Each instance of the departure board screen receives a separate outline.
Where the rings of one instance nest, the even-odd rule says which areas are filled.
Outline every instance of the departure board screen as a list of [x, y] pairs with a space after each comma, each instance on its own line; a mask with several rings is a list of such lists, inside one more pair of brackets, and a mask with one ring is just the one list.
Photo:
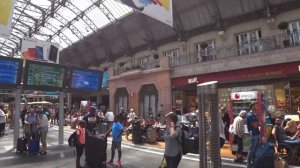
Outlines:
[[9, 59], [5, 59], [1, 58], [0, 61], [0, 84], [11, 85], [15, 85], [19, 83], [20, 73], [19, 73], [21, 70], [21, 65], [20, 67], [21, 62], [18, 60]]
[[103, 76], [102, 72], [98, 71], [91, 70], [77, 69], [73, 68], [71, 72], [71, 89], [80, 90], [99, 91], [102, 85], [102, 80]]
[[61, 89], [64, 87], [66, 68], [62, 66], [55, 64], [45, 63], [41, 63], [30, 61], [28, 61], [26, 65], [26, 69], [25, 80], [24, 82], [26, 87], [37, 87], [38, 90], [40, 86], [46, 89], [56, 88]]

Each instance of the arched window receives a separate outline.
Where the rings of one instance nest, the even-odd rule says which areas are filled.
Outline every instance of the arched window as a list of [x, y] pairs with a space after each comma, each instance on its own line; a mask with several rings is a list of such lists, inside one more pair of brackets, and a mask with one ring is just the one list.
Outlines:
[[154, 84], [150, 84], [148, 85], [143, 85], [141, 89], [139, 94], [140, 106], [140, 114], [145, 118], [149, 118], [150, 115], [156, 116], [158, 109], [158, 92]]
[[115, 105], [116, 109], [115, 110], [116, 114], [119, 114], [120, 112], [120, 108], [123, 107], [124, 109], [128, 109], [128, 93], [126, 88], [125, 87], [123, 88], [118, 88], [115, 95]]

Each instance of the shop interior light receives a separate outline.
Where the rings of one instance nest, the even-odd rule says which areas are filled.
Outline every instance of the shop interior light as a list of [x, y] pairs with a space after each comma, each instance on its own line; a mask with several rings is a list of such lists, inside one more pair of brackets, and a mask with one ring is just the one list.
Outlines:
[[208, 81], [210, 82], [206, 82], [198, 84], [197, 86], [204, 86], [214, 84], [219, 82], [217, 81]]

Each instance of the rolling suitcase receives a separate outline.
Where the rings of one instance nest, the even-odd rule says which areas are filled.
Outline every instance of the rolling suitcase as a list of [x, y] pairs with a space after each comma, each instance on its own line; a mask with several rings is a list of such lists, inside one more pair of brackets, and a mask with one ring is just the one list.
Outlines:
[[39, 136], [37, 132], [36, 136], [30, 139], [29, 138], [28, 145], [28, 150], [29, 154], [33, 155], [37, 155], [39, 152]]
[[22, 138], [18, 138], [17, 141], [17, 145], [16, 152], [18, 152], [22, 153], [27, 151], [27, 139], [24, 137], [20, 137]]
[[157, 141], [157, 134], [156, 129], [155, 129], [151, 127], [147, 129], [146, 140], [147, 143], [156, 143]]
[[88, 134], [86, 137], [85, 151], [86, 159], [87, 164], [92, 168], [105, 168], [106, 166], [106, 162], [107, 158], [106, 154], [107, 144], [107, 138], [103, 136], [99, 135], [92, 135]]
[[253, 167], [254, 166], [256, 168], [273, 168], [274, 166], [274, 160], [275, 156], [274, 145], [273, 145], [269, 143], [267, 143], [259, 145], [256, 151], [255, 155], [255, 159]]
[[108, 123], [101, 123], [98, 127], [98, 134], [105, 134], [108, 130], [109, 128]]

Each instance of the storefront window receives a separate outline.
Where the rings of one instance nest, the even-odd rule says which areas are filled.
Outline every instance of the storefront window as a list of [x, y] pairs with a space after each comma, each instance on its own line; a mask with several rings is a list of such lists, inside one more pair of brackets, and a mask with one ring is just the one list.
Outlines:
[[128, 93], [126, 88], [118, 88], [116, 92], [115, 101], [116, 101], [115, 104], [115, 109], [116, 107], [115, 111], [117, 115], [118, 113], [119, 115], [121, 107], [125, 108], [123, 109], [128, 109]]
[[183, 106], [183, 92], [181, 91], [177, 91], [173, 93], [173, 108], [180, 109], [182, 110]]
[[140, 92], [140, 111], [141, 111], [144, 118], [150, 118], [148, 117], [153, 116], [155, 117], [157, 113], [158, 107], [158, 93], [156, 88], [155, 85], [151, 84], [152, 85], [143, 85]]

